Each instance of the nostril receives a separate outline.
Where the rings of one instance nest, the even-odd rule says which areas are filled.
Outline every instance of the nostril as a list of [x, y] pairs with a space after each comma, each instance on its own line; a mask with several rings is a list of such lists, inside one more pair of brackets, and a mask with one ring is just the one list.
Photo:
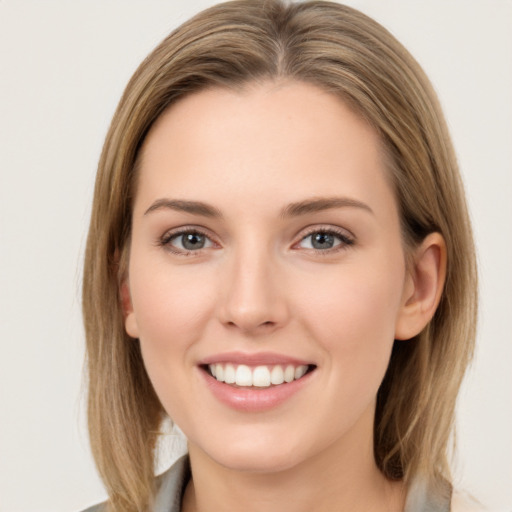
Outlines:
[[269, 321], [265, 321], [258, 324], [252, 325], [246, 325], [245, 326], [243, 322], [238, 323], [235, 321], [230, 321], [225, 324], [229, 327], [235, 327], [242, 328], [242, 330], [251, 330], [261, 328], [271, 328], [275, 326], [277, 322]]

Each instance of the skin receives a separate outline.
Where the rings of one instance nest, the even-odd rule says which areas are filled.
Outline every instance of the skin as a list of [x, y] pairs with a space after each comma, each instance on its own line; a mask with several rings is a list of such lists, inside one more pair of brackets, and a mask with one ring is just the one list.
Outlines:
[[[423, 328], [435, 311], [444, 281], [445, 251], [441, 236], [433, 233], [413, 252], [413, 268], [406, 267], [396, 202], [387, 176], [377, 134], [339, 99], [311, 85], [295, 82], [253, 84], [238, 92], [215, 88], [188, 96], [167, 110], [152, 128], [142, 149], [139, 182], [134, 206], [128, 275], [122, 287], [127, 334], [139, 339], [146, 369], [165, 410], [188, 436], [193, 479], [185, 492], [183, 510], [203, 512], [221, 510], [367, 511], [402, 510], [404, 499], [402, 484], [388, 482], [376, 467], [373, 455], [373, 425], [376, 394], [386, 370], [394, 340], [411, 338]], [[199, 362], [207, 356], [235, 350], [244, 353], [273, 352], [305, 360], [317, 366], [305, 386], [278, 407], [260, 413], [236, 410], [218, 401], [205, 385]], [[349, 199], [349, 204], [290, 216], [281, 215], [288, 205], [314, 199], [335, 197]], [[163, 199], [206, 202], [222, 215], [215, 217], [168, 208], [157, 202]], [[204, 248], [187, 252], [182, 249], [180, 236], [169, 237], [184, 228], [196, 229], [207, 236]], [[334, 230], [334, 248], [313, 249], [311, 231]]]

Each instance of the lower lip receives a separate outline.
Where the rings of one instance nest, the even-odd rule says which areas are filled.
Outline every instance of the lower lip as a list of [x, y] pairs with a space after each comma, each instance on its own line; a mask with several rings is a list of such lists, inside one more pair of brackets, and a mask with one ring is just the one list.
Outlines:
[[199, 369], [203, 376], [208, 387], [215, 397], [221, 402], [237, 410], [251, 412], [260, 412], [272, 409], [278, 406], [289, 399], [298, 392], [309, 382], [314, 371], [306, 374], [302, 377], [289, 383], [264, 388], [252, 387], [251, 388], [235, 387], [218, 381], [205, 370]]

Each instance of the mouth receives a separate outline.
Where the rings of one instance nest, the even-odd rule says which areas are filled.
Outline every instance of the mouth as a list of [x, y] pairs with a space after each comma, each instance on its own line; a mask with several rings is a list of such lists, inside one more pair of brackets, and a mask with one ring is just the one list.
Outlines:
[[250, 354], [238, 352], [231, 352], [211, 356], [200, 361], [197, 367], [204, 383], [209, 391], [217, 400], [235, 410], [245, 413], [253, 413], [270, 411], [285, 403], [293, 402], [295, 396], [304, 396], [302, 390], [310, 389], [317, 373], [317, 365], [302, 359], [297, 359], [284, 354], [264, 352]]
[[201, 369], [217, 381], [228, 385], [235, 388], [256, 389], [274, 388], [292, 383], [300, 380], [315, 370], [316, 365], [310, 364], [285, 364], [263, 365], [254, 365], [240, 364], [225, 362], [227, 363], [218, 363], [201, 365]]

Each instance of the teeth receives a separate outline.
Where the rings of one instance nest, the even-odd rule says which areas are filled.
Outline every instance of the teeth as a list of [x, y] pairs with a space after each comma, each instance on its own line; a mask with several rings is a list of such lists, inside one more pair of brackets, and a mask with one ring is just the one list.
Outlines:
[[254, 369], [252, 378], [254, 386], [259, 387], [266, 387], [270, 386], [271, 382], [270, 373], [269, 369], [265, 366], [259, 366]]
[[252, 386], [253, 382], [251, 369], [245, 365], [241, 365], [237, 367], [235, 375], [235, 383], [239, 386]]
[[275, 385], [283, 384], [284, 380], [284, 374], [283, 370], [281, 366], [275, 366], [272, 370], [270, 377], [271, 383]]
[[215, 373], [216, 379], [221, 382], [225, 381], [224, 380], [224, 368], [221, 364], [217, 364], [216, 366]]
[[222, 364], [218, 364], [209, 365], [210, 372], [218, 381], [245, 387], [258, 387], [263, 388], [272, 385], [279, 385], [285, 382], [289, 383], [302, 377], [307, 373], [308, 365], [303, 365], [298, 366], [290, 365], [284, 367], [280, 365], [270, 366], [262, 366], [250, 367], [246, 365]]
[[307, 371], [307, 367], [303, 365], [296, 368], [295, 367], [294, 377], [296, 380], [301, 378], [306, 372]]
[[236, 382], [236, 373], [235, 368], [232, 364], [227, 364], [224, 371], [224, 381], [229, 384], [232, 384]]
[[292, 365], [288, 365], [285, 370], [284, 373], [284, 381], [288, 383], [293, 381], [295, 377], [295, 369]]

